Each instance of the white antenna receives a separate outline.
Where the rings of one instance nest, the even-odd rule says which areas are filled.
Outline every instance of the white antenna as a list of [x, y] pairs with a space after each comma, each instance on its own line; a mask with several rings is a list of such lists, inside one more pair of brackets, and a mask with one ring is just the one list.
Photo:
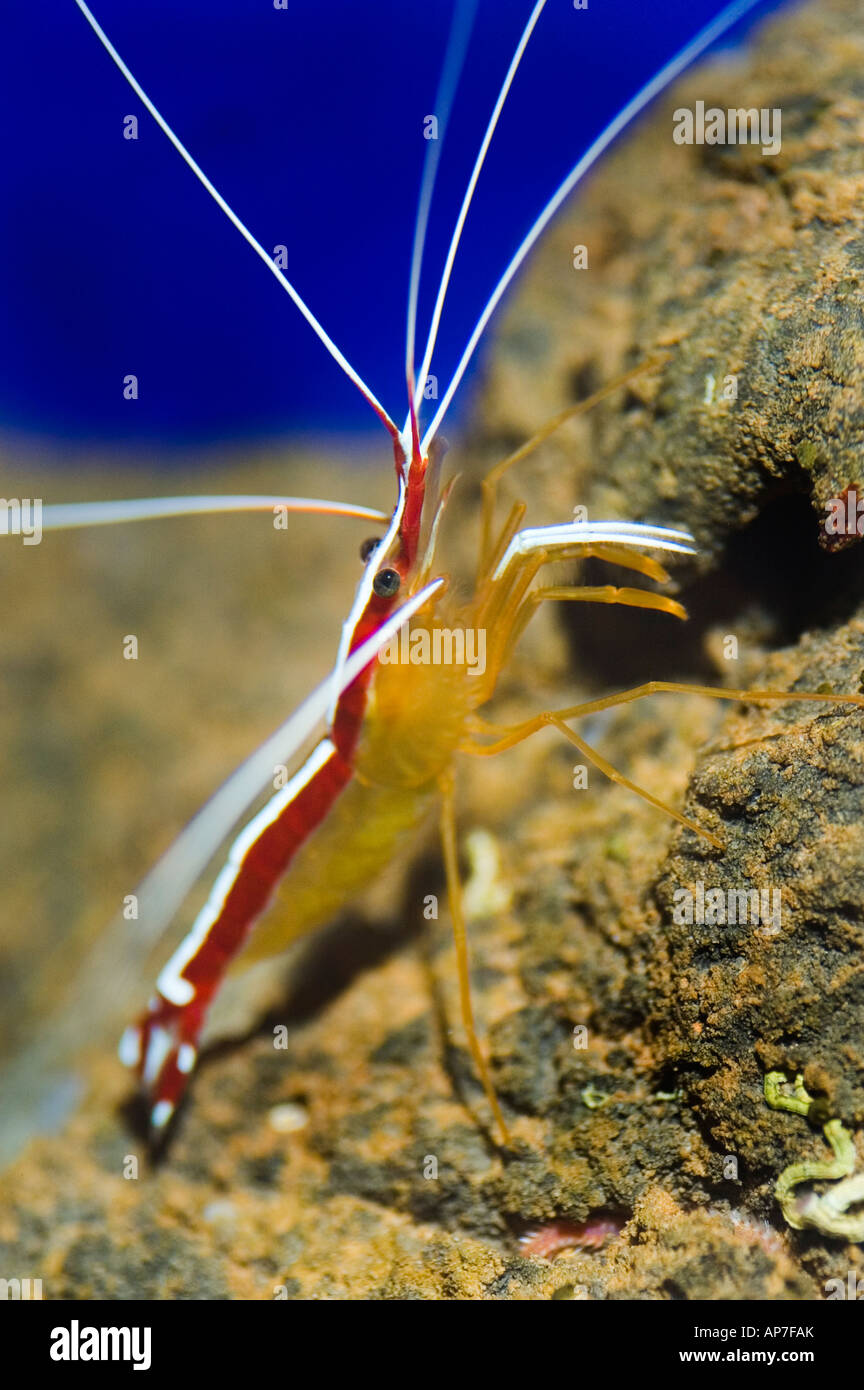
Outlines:
[[462, 355], [450, 384], [422, 441], [421, 450], [425, 454], [436, 434], [485, 329], [500, 300], [531, 249], [562, 204], [599, 157], [636, 116], [704, 50], [757, 4], [760, 0], [736, 0], [729, 5], [648, 82], [625, 106], [592, 144], [564, 180], [536, 220], [507, 267], [486, 305]]
[[[42, 530], [58, 530], [173, 517], [222, 513], [281, 511], [351, 517], [379, 523], [388, 521], [388, 515], [377, 510], [354, 504], [286, 496], [236, 495], [192, 495], [186, 496], [52, 504], [43, 505], [41, 516]], [[0, 515], [0, 534], [3, 534], [3, 519]]]
[[399, 431], [371, 390], [337, 347], [294, 287], [261, 244], [256, 239], [207, 177], [147, 95], [113, 45], [83, 0], [76, 0], [77, 5], [94, 32], [129, 84], [188, 166], [217, 204], [286, 291], [327, 350], [346, 375], [360, 391], [394, 439], [399, 439]]
[[[409, 282], [406, 343], [406, 374], [410, 392], [414, 390], [413, 378], [419, 284], [431, 205], [444, 137], [448, 124], [457, 85], [463, 69], [468, 43], [476, 14], [478, 0], [459, 0], [452, 22], [443, 66], [433, 108], [438, 124], [437, 138], [427, 143], [414, 235]], [[410, 424], [410, 415], [405, 427], [406, 432]]]
[[502, 110], [528, 42], [547, 0], [537, 0], [513, 56], [484, 135], [469, 181], [455, 226], [435, 304], [429, 333], [415, 391], [414, 402], [415, 413], [419, 408], [421, 397], [433, 354], [452, 269], [464, 226], [478, 180]]

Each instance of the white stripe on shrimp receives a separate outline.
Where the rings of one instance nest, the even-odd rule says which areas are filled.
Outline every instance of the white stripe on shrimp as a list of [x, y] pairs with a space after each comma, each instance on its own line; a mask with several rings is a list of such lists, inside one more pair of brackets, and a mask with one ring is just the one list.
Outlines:
[[158, 977], [157, 988], [164, 998], [178, 1006], [185, 1006], [195, 997], [195, 987], [181, 975], [204, 943], [211, 928], [221, 915], [228, 895], [237, 880], [247, 854], [267, 828], [275, 822], [303, 789], [330, 760], [337, 750], [330, 739], [325, 738], [316, 747], [306, 762], [283, 788], [279, 790], [244, 828], [231, 847], [225, 864], [215, 880], [209, 897], [190, 930]]

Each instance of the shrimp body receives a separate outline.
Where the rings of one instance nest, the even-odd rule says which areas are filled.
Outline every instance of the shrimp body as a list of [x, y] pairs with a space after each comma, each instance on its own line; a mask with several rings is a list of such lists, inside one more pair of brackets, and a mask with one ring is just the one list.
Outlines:
[[[454, 754], [463, 738], [476, 682], [464, 665], [382, 663], [378, 661], [369, 683], [362, 729], [356, 748], [353, 773], [333, 802], [326, 820], [302, 843], [279, 887], [272, 912], [258, 924], [237, 964], [241, 966], [277, 953], [307, 932], [329, 921], [368, 886], [424, 821], [437, 800], [441, 778], [452, 765]], [[415, 654], [423, 649], [422, 637], [428, 634], [430, 651], [435, 628], [431, 617], [420, 616], [411, 626]]]
[[[408, 632], [404, 627], [337, 699], [327, 733], [294, 776], [240, 833], [193, 927], [160, 974], [147, 1014], [121, 1040], [121, 1059], [135, 1067], [152, 1102], [151, 1123], [158, 1131], [171, 1119], [197, 1059], [198, 1038], [208, 1008], [229, 967], [269, 957], [334, 916], [375, 878], [404, 840], [426, 816], [440, 791], [449, 796], [455, 754], [473, 743], [475, 711], [494, 694], [495, 678], [539, 599], [549, 595], [638, 603], [682, 614], [674, 601], [640, 590], [529, 590], [538, 572], [551, 558], [582, 552], [616, 556], [618, 563], [661, 578], [666, 573], [624, 543], [688, 550], [690, 538], [683, 533], [621, 523], [577, 524], [516, 533], [511, 520], [491, 548], [472, 597], [458, 605], [443, 586], [417, 608]], [[382, 625], [400, 590], [417, 591], [434, 556], [420, 542], [427, 460], [416, 455], [397, 463], [401, 489], [391, 524], [364, 576], [346, 633], [346, 650], [354, 650]], [[451, 817], [448, 876], [457, 872]], [[492, 635], [489, 670], [486, 666], [487, 624]], [[259, 922], [278, 897], [281, 908]]]
[[[465, 731], [466, 721], [481, 692], [465, 664], [379, 660], [367, 667], [337, 701], [329, 730], [288, 784], [279, 790], [236, 840], [208, 900], [191, 929], [160, 974], [148, 1011], [121, 1039], [121, 1058], [136, 1069], [152, 1101], [151, 1122], [159, 1130], [170, 1120], [197, 1060], [198, 1038], [210, 1004], [231, 964], [243, 966], [277, 953], [308, 932], [330, 920], [376, 877], [402, 842], [425, 818]], [[398, 591], [416, 577], [418, 540], [426, 460], [407, 472], [413, 486], [402, 486], [393, 525], [388, 563], [380, 570], [395, 588], [393, 597], [372, 591], [362, 607], [349, 644], [354, 649], [381, 625]], [[441, 650], [443, 629], [432, 600], [416, 616], [409, 651], [421, 655]]]

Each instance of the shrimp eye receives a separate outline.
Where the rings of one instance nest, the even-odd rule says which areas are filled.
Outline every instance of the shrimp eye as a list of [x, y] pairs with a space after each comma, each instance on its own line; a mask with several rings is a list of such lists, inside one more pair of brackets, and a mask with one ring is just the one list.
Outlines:
[[377, 573], [373, 581], [373, 591], [380, 597], [388, 598], [394, 596], [400, 588], [401, 578], [398, 572], [391, 568], [384, 568]]
[[372, 537], [367, 539], [361, 544], [359, 553], [361, 561], [366, 562], [371, 554], [381, 543], [380, 538], [376, 537]]

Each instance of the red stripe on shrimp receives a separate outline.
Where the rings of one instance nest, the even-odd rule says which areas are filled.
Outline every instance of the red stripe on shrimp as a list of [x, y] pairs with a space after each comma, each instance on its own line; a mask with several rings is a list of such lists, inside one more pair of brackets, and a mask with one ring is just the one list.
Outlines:
[[164, 1129], [179, 1103], [197, 1059], [197, 1042], [206, 1013], [229, 965], [247, 939], [250, 930], [271, 901], [274, 890], [298, 849], [325, 817], [352, 775], [352, 767], [329, 738], [323, 739], [291, 781], [275, 795], [238, 836], [205, 904], [195, 923], [159, 976], [157, 990], [146, 1014], [124, 1034], [120, 1047], [121, 1060], [135, 1068], [152, 1103], [150, 1120], [154, 1130]]

